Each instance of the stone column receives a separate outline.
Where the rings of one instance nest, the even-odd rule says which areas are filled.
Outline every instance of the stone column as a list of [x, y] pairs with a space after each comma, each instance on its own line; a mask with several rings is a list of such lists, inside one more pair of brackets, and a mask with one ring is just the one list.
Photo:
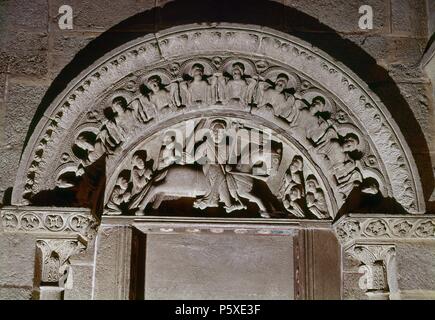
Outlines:
[[33, 298], [44, 300], [56, 300], [63, 299], [63, 293], [68, 282], [69, 266], [69, 259], [74, 255], [78, 254], [86, 249], [88, 243], [94, 238], [98, 224], [97, 219], [91, 214], [89, 209], [81, 208], [31, 207], [9, 206], [1, 208], [0, 213], [1, 224], [5, 233], [19, 233], [32, 239], [35, 239], [35, 264]]

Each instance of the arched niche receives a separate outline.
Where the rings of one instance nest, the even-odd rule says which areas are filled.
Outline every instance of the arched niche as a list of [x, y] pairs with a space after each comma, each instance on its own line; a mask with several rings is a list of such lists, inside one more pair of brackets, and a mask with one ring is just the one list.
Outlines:
[[[243, 126], [270, 130], [275, 140], [283, 145], [280, 163], [289, 163], [296, 154], [316, 181], [316, 188], [323, 193], [323, 198], [313, 192], [309, 206], [306, 200], [302, 201], [306, 218], [311, 216], [306, 212], [312, 204], [323, 202], [326, 214], [314, 216], [318, 218], [333, 218], [353, 189], [359, 188], [366, 192], [381, 192], [384, 197], [391, 197], [410, 213], [423, 213], [425, 209], [420, 180], [414, 160], [400, 131], [384, 105], [355, 74], [326, 54], [297, 38], [259, 26], [228, 24], [202, 25], [195, 24], [173, 28], [134, 40], [110, 52], [80, 74], [52, 103], [36, 127], [25, 148], [12, 195], [12, 205], [29, 205], [35, 196], [48, 190], [73, 188], [97, 161], [103, 161], [103, 186], [97, 182], [91, 193], [98, 194], [105, 210], [121, 170], [129, 170], [129, 162], [138, 150], [146, 151], [147, 145], [161, 136], [163, 131], [189, 120], [218, 119], [235, 122], [239, 121]], [[285, 172], [290, 172], [290, 165], [270, 179], [285, 179]], [[284, 197], [273, 187], [268, 184], [270, 192], [283, 203]], [[298, 184], [290, 173], [288, 189]], [[113, 136], [120, 127], [125, 132], [113, 140]], [[155, 158], [146, 157], [144, 161], [153, 161], [155, 170]], [[302, 193], [307, 194], [306, 187], [302, 182]], [[288, 210], [291, 217], [298, 216]], [[285, 150], [293, 150], [285, 156]]]

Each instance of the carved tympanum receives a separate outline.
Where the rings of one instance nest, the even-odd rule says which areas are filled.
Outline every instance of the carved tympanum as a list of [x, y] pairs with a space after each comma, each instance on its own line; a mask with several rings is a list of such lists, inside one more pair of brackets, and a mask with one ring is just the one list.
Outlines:
[[[302, 158], [297, 149], [287, 145], [276, 137], [252, 127], [246, 121], [218, 117], [220, 118], [204, 118], [195, 123], [188, 121], [172, 127], [168, 130], [155, 135], [140, 144], [118, 168], [118, 174], [108, 183], [110, 187], [106, 190], [107, 214], [135, 213], [141, 215], [152, 209], [158, 209], [163, 201], [184, 198], [191, 198], [193, 208], [202, 210], [221, 207], [227, 212], [246, 210], [248, 202], [255, 204], [260, 215], [264, 217], [274, 216], [311, 217], [323, 219], [330, 217], [329, 196], [325, 190], [322, 179], [309, 163], [304, 164]], [[298, 188], [299, 192], [297, 199], [293, 195], [293, 188]], [[197, 134], [188, 137], [189, 126]], [[292, 171], [296, 165], [297, 173]], [[197, 135], [202, 131], [204, 136]]]
[[[183, 198], [192, 199], [192, 209], [222, 208], [227, 212], [247, 210], [250, 203], [255, 205], [259, 214], [265, 217], [279, 213], [283, 216], [322, 219], [332, 217], [354, 189], [360, 187], [363, 192], [394, 196], [409, 211], [419, 211], [418, 185], [415, 171], [410, 167], [405, 144], [398, 142], [397, 134], [383, 114], [385, 108], [371, 98], [354, 78], [294, 39], [275, 37], [264, 31], [249, 31], [242, 28], [224, 26], [217, 28], [169, 32], [156, 38], [147, 38], [119, 52], [90, 72], [58, 106], [53, 107], [50, 120], [33, 139], [20, 173], [25, 183], [14, 188], [13, 201], [20, 202], [20, 196], [30, 202], [42, 191], [57, 188], [83, 192], [83, 185], [90, 186], [89, 194], [98, 189], [93, 170], [103, 163], [106, 182], [104, 206], [107, 213], [128, 213], [145, 214], [149, 208], [158, 208], [162, 202]], [[178, 154], [171, 160], [169, 144], [178, 144], [177, 140], [166, 140], [165, 131], [179, 129], [192, 120], [195, 133], [183, 131], [187, 137], [195, 137], [198, 129], [231, 130], [235, 136], [242, 131], [269, 130], [273, 146], [267, 154], [278, 162], [276, 167], [270, 162], [267, 173], [253, 174], [260, 160], [254, 158], [247, 162], [238, 163], [243, 152], [237, 149], [232, 163], [224, 150], [233, 148], [228, 141], [214, 155], [214, 163], [201, 163], [201, 153], [216, 148], [218, 143], [205, 139], [187, 139]], [[280, 205], [264, 198], [269, 192]], [[263, 148], [261, 143], [250, 141], [248, 145]]]
[[[252, 175], [253, 163], [238, 164], [229, 162], [228, 152], [220, 148], [214, 156], [217, 164], [201, 164], [202, 168], [193, 166], [200, 155], [217, 143], [208, 141], [195, 145], [192, 156], [194, 162], [178, 162], [173, 166], [168, 151], [163, 148], [166, 141], [155, 142], [157, 136], [162, 138], [164, 133], [175, 126], [164, 127], [170, 118], [184, 119], [183, 115], [213, 108], [225, 114], [232, 111], [243, 112], [258, 129], [268, 121], [281, 121], [291, 135], [310, 151], [292, 157], [283, 162], [289, 162], [287, 170], [283, 172], [269, 172], [268, 178], [276, 183], [276, 174], [283, 175], [279, 185], [269, 188], [283, 206], [278, 211], [286, 213], [293, 217], [322, 219], [330, 217], [331, 204], [326, 201], [342, 203], [353, 189], [362, 183], [365, 177], [376, 177], [375, 189], [386, 184], [375, 161], [370, 163], [368, 159], [375, 158], [358, 128], [350, 122], [332, 99], [322, 90], [292, 72], [274, 66], [259, 72], [253, 61], [219, 57], [224, 62], [217, 68], [213, 63], [216, 58], [203, 58], [179, 63], [184, 67], [175, 72], [171, 63], [161, 67], [159, 71], [141, 72], [118, 83], [115, 88], [102, 96], [100, 106], [101, 114], [96, 110], [85, 126], [81, 126], [71, 149], [78, 160], [75, 167], [70, 165], [69, 178], [83, 174], [83, 169], [102, 157], [118, 162], [125, 158], [125, 152], [130, 153], [131, 162], [115, 169], [117, 176], [106, 188], [106, 207], [108, 213], [133, 212], [144, 214], [146, 207], [152, 202], [152, 208], [157, 209], [162, 201], [184, 197], [195, 198], [193, 207], [199, 209], [223, 206], [227, 212], [247, 209], [246, 201], [256, 204], [261, 216], [268, 217], [271, 209], [253, 191], [255, 181], [267, 179], [263, 176]], [[227, 116], [219, 119], [198, 121], [194, 128], [193, 137], [202, 129], [230, 131], [236, 135], [247, 121], [231, 121]], [[311, 157], [321, 160], [329, 176], [303, 173], [306, 163], [312, 163]], [[141, 136], [139, 131], [157, 124], [162, 128], [159, 134]], [[321, 181], [328, 178], [335, 189], [335, 194], [327, 196], [327, 191], [321, 185]], [[65, 171], [59, 171], [58, 186], [70, 187], [69, 183], [64, 182]], [[291, 149], [295, 142], [275, 138], [275, 142]], [[151, 145], [140, 150], [132, 146], [132, 141], [142, 144], [141, 139]], [[273, 150], [271, 156], [281, 163], [282, 151]], [[180, 185], [181, 177], [185, 177], [185, 183], [196, 181], [190, 187]], [[233, 148], [227, 142], [226, 149]], [[253, 116], [260, 116], [260, 122]]]

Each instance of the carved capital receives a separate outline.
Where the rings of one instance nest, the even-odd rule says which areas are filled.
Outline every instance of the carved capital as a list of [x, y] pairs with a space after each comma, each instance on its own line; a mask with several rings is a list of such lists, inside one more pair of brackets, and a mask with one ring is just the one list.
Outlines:
[[62, 286], [62, 282], [66, 279], [68, 271], [69, 259], [72, 256], [82, 252], [86, 248], [84, 244], [78, 240], [72, 239], [43, 239], [37, 240], [36, 245], [38, 250], [38, 254], [40, 265], [40, 285], [51, 285]]
[[70, 263], [69, 259], [74, 255], [78, 254], [84, 251], [87, 246], [78, 239], [39, 239], [36, 243], [36, 248], [35, 279], [34, 299], [45, 300], [62, 300], [66, 282], [69, 274], [69, 267]]
[[388, 265], [395, 253], [395, 247], [392, 245], [356, 245], [346, 251], [346, 252], [362, 263], [358, 272], [363, 274], [359, 282], [359, 287], [366, 292], [374, 291], [381, 292], [388, 292], [389, 288], [387, 275]]

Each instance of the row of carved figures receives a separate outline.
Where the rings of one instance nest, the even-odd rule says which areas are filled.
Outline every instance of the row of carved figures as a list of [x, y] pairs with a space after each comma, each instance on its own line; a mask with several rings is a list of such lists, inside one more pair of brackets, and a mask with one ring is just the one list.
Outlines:
[[157, 114], [164, 114], [185, 106], [203, 106], [217, 104], [241, 106], [254, 105], [258, 107], [269, 106], [273, 108], [275, 114], [288, 119], [296, 100], [294, 93], [298, 80], [284, 72], [278, 73], [274, 79], [267, 79], [259, 75], [246, 75], [245, 66], [242, 62], [234, 62], [229, 73], [215, 73], [211, 75], [204, 75], [204, 65], [200, 63], [195, 63], [188, 74], [183, 78], [176, 79], [164, 84], [163, 74], [153, 74], [147, 77], [142, 86], [142, 92], [132, 98], [118, 97], [117, 104], [121, 101], [125, 109], [131, 110], [139, 121], [147, 122], [155, 118]]

